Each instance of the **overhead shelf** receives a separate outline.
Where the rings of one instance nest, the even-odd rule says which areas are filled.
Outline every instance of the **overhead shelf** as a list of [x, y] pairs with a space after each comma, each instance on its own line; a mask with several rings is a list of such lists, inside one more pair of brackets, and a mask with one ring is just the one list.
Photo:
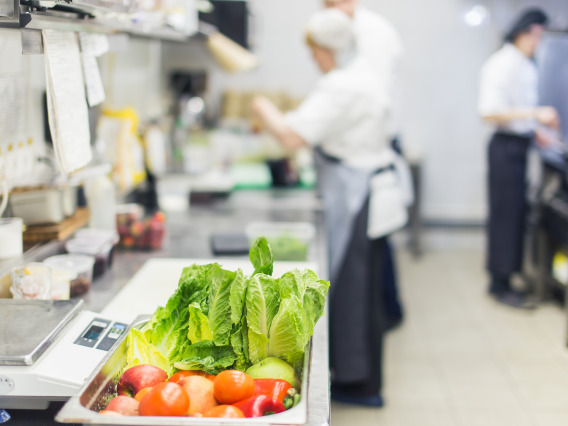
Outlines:
[[[167, 26], [159, 27], [149, 24], [132, 22], [123, 15], [115, 13], [94, 15], [86, 11], [58, 11], [46, 8], [42, 10], [33, 10], [29, 7], [14, 4], [14, 12], [10, 14], [0, 15], [0, 28], [30, 29], [35, 30], [51, 29], [65, 31], [101, 33], [106, 34], [126, 34], [138, 37], [177, 42], [186, 42], [201, 34], [196, 30], [190, 33], [183, 32]], [[0, 0], [1, 3], [8, 0]]]

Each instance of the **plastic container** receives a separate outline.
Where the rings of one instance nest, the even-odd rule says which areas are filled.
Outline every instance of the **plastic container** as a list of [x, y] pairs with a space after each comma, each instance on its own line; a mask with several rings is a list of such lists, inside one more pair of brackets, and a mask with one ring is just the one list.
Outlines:
[[66, 242], [65, 247], [68, 253], [73, 254], [83, 254], [95, 257], [94, 274], [95, 278], [111, 267], [114, 253], [113, 247], [118, 241], [118, 236], [116, 232], [107, 230], [87, 229], [81, 229], [75, 234], [75, 238]]
[[152, 216], [143, 218], [135, 207], [131, 205], [129, 209], [123, 208], [121, 213], [117, 215], [117, 230], [120, 237], [119, 246], [125, 249], [136, 250], [159, 250], [162, 246], [163, 240], [165, 233], [165, 215], [161, 212], [156, 212]]
[[47, 300], [51, 298], [52, 271], [49, 265], [41, 263], [33, 262], [25, 265], [16, 267], [12, 269], [11, 276], [12, 284], [11, 289], [14, 299], [43, 300]]
[[246, 226], [245, 232], [251, 246], [259, 236], [265, 236], [270, 244], [275, 260], [280, 261], [307, 261], [311, 244], [315, 235], [315, 229], [313, 225], [306, 222], [253, 222]]
[[52, 266], [52, 275], [51, 298], [53, 300], [67, 300], [71, 297], [70, 294], [71, 282], [77, 279], [77, 272], [70, 269], [66, 269]]
[[61, 222], [66, 217], [64, 206], [63, 190], [56, 188], [48, 188], [46, 189], [38, 189], [21, 192], [13, 192], [10, 196], [10, 204], [14, 216], [21, 217], [26, 225], [57, 223]]
[[95, 261], [94, 257], [80, 254], [64, 254], [50, 257], [42, 262], [54, 268], [58, 268], [72, 271], [77, 274], [76, 278], [70, 281], [70, 296], [71, 298], [79, 296], [88, 292], [91, 286], [93, 275], [93, 268]]

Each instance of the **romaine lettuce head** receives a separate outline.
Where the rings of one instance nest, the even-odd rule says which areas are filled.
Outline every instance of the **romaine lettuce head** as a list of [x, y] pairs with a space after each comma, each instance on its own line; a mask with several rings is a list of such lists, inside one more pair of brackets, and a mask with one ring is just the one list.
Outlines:
[[184, 353], [184, 359], [174, 363], [175, 368], [182, 370], [202, 370], [212, 374], [217, 374], [222, 371], [233, 365], [237, 358], [231, 346], [217, 346], [211, 341], [204, 340], [188, 347]]

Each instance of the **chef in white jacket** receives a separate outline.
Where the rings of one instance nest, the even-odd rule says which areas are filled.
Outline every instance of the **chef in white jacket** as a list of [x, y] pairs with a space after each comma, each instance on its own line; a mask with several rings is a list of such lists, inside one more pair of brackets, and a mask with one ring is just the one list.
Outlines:
[[[390, 110], [389, 99], [380, 88], [372, 69], [365, 59], [357, 55], [352, 20], [342, 12], [334, 9], [325, 9], [313, 16], [308, 23], [307, 40], [316, 62], [323, 74], [316, 86], [297, 110], [284, 115], [267, 98], [257, 97], [253, 103], [253, 109], [259, 121], [287, 148], [313, 147], [318, 178], [318, 188], [324, 203], [329, 258], [331, 289], [329, 297], [330, 337], [330, 364], [332, 376], [332, 397], [345, 402], [379, 407], [384, 403], [381, 397], [382, 321], [381, 281], [384, 252], [384, 228], [374, 233], [384, 221], [374, 222], [367, 216], [375, 211], [369, 208], [377, 198], [370, 194], [370, 182], [383, 179], [382, 183], [389, 182], [394, 156], [386, 129]], [[391, 223], [387, 208], [382, 217]]]
[[539, 106], [538, 93], [538, 70], [534, 56], [549, 19], [541, 9], [529, 9], [519, 17], [505, 37], [505, 44], [487, 60], [482, 69], [480, 81], [479, 112], [483, 119], [496, 127], [488, 147], [489, 197], [488, 240], [487, 267], [491, 277], [489, 292], [501, 303], [520, 308], [529, 308], [534, 306], [525, 296], [511, 287], [512, 275], [521, 272], [527, 211], [527, 152], [533, 141], [545, 146], [551, 143], [550, 134], [542, 130], [542, 125], [558, 130], [559, 122], [557, 111], [553, 107]]
[[[402, 64], [404, 49], [402, 41], [395, 27], [381, 15], [362, 6], [360, 0], [323, 0], [324, 7], [341, 10], [353, 19], [355, 37], [359, 54], [367, 59], [372, 68], [379, 83], [379, 87], [389, 99], [390, 107], [390, 114], [386, 129], [393, 148], [401, 155], [398, 162], [399, 166], [399, 173], [403, 173], [408, 183], [408, 203], [411, 204], [413, 198], [411, 184], [410, 169], [402, 157], [401, 134], [403, 107], [403, 89]], [[391, 328], [401, 323], [403, 316], [403, 308], [399, 297], [394, 249], [387, 238], [386, 242], [383, 292], [386, 317], [386, 327]]]

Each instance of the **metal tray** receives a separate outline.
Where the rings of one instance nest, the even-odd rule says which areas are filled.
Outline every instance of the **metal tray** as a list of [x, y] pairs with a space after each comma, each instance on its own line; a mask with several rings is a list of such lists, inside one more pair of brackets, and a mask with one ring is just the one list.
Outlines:
[[311, 339], [306, 348], [301, 381], [301, 398], [299, 403], [293, 408], [282, 413], [256, 418], [236, 419], [181, 417], [124, 416], [124, 417], [105, 416], [98, 413], [108, 402], [115, 389], [120, 373], [126, 365], [126, 337], [130, 328], [140, 328], [148, 321], [149, 316], [138, 316], [122, 336], [120, 341], [115, 344], [115, 349], [109, 352], [86, 381], [78, 393], [69, 400], [57, 415], [55, 420], [62, 423], [79, 423], [93, 425], [157, 425], [162, 426], [202, 425], [207, 426], [230, 425], [263, 425], [267, 426], [278, 425], [299, 425], [306, 424], [308, 420], [308, 404], [309, 380], [312, 355], [312, 346]]

